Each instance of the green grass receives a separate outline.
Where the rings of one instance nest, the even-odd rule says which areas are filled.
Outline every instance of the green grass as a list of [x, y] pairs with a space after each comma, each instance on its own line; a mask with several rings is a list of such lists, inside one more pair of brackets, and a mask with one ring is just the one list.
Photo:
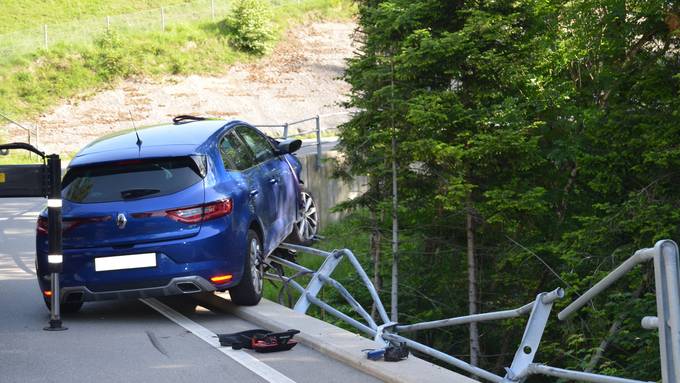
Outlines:
[[6, 165], [27, 164], [42, 163], [42, 159], [38, 156], [34, 154], [16, 153], [14, 151], [7, 155], [0, 155], [0, 165]]
[[[66, 98], [111, 86], [121, 79], [135, 76], [156, 77], [172, 74], [220, 74], [226, 72], [230, 65], [237, 61], [249, 61], [258, 57], [235, 50], [229, 43], [229, 36], [222, 23], [218, 22], [196, 22], [168, 26], [165, 32], [158, 31], [141, 33], [126, 32], [116, 32], [103, 35], [92, 44], [83, 43], [78, 45], [55, 45], [47, 51], [43, 50], [17, 58], [0, 62], [0, 110], [20, 119], [33, 117]], [[349, 19], [354, 11], [354, 6], [347, 0], [307, 0], [299, 4], [294, 2], [273, 8], [272, 17], [276, 40], [280, 39], [286, 29], [305, 20], [326, 19]]]
[[[0, 155], [0, 165], [32, 164], [39, 163], [43, 162], [41, 158], [37, 155], [23, 150], [11, 150], [8, 155]], [[75, 153], [60, 154], [60, 158], [62, 162], [62, 166], [68, 164], [73, 157]]]
[[0, 34], [31, 28], [45, 24], [52, 24], [99, 16], [103, 17], [107, 16], [159, 8], [165, 6], [185, 3], [187, 0], [37, 0], [33, 1], [19, 0], [4, 0], [0, 3], [2, 10], [0, 14]]

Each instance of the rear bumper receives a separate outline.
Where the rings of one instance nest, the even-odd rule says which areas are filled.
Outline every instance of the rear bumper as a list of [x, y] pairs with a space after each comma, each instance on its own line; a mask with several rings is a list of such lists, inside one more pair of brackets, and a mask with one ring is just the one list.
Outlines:
[[[140, 244], [124, 249], [118, 249], [110, 247], [77, 249], [64, 249], [63, 271], [60, 275], [60, 282], [64, 298], [73, 295], [71, 299], [84, 301], [137, 298], [148, 296], [162, 296], [183, 294], [190, 292], [224, 290], [238, 284], [242, 276], [246, 250], [245, 236], [238, 232], [221, 230], [223, 227], [206, 225], [196, 237], [161, 242]], [[116, 270], [99, 272], [95, 270], [95, 259], [101, 257], [128, 255], [142, 253], [156, 253], [156, 267]], [[37, 244], [37, 275], [41, 291], [50, 290], [50, 277], [47, 271], [46, 241], [40, 238]], [[230, 273], [233, 277], [225, 284], [213, 285], [209, 278]], [[187, 291], [180, 288], [183, 281], [192, 283], [199, 288], [194, 291]]]
[[163, 286], [137, 289], [106, 291], [101, 292], [93, 291], [85, 286], [74, 286], [61, 289], [62, 299], [63, 302], [73, 302], [92, 301], [122, 299], [131, 299], [166, 296], [205, 292], [212, 292], [216, 290], [216, 287], [203, 277], [197, 276], [188, 276], [184, 277], [173, 278], [170, 282]]

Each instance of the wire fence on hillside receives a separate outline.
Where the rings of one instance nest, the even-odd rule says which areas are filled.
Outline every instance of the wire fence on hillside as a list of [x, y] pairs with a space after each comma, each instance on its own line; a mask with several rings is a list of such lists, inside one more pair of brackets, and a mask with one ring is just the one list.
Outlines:
[[[9, 59], [58, 45], [87, 44], [91, 43], [108, 31], [143, 33], [157, 31], [163, 31], [178, 25], [201, 21], [217, 21], [224, 18], [229, 12], [232, 2], [228, 0], [193, 0], [186, 3], [132, 13], [80, 19], [69, 22], [39, 25], [34, 27], [0, 35], [0, 58]], [[272, 6], [277, 6], [300, 2], [296, 0], [271, 0]]]

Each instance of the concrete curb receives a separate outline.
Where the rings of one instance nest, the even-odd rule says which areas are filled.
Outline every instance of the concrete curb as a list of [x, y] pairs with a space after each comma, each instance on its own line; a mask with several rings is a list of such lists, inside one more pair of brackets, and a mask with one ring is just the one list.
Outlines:
[[369, 361], [361, 350], [382, 347], [378, 343], [309, 316], [297, 313], [290, 309], [265, 299], [256, 306], [249, 307], [235, 306], [226, 298], [229, 294], [217, 293], [213, 295], [202, 295], [197, 299], [215, 309], [229, 313], [267, 329], [274, 331], [283, 331], [294, 328], [302, 331], [295, 337], [301, 342], [311, 348], [343, 363], [389, 383], [480, 383], [476, 381], [454, 372], [412, 356], [400, 362]]

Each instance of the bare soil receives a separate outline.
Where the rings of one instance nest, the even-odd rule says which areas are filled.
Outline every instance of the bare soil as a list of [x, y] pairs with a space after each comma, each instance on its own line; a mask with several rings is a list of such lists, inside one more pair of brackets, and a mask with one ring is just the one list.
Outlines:
[[[186, 114], [244, 120], [254, 124], [281, 124], [313, 116], [345, 111], [339, 104], [346, 99], [350, 86], [340, 79], [345, 67], [345, 60], [353, 55], [352, 34], [355, 27], [354, 23], [314, 22], [290, 30], [270, 55], [255, 62], [230, 66], [222, 76], [170, 76], [160, 79], [131, 79], [123, 81], [110, 89], [68, 100], [29, 124], [40, 127], [40, 148], [48, 153], [72, 154], [95, 138], [118, 130], [131, 128], [130, 113], [137, 126], [170, 122], [175, 115]], [[322, 118], [323, 127], [333, 127], [347, 118], [345, 115]], [[26, 135], [8, 127], [4, 128], [13, 140], [26, 141]], [[291, 131], [314, 129], [314, 121], [291, 127]], [[269, 129], [269, 133], [275, 136], [281, 133], [279, 129]]]

